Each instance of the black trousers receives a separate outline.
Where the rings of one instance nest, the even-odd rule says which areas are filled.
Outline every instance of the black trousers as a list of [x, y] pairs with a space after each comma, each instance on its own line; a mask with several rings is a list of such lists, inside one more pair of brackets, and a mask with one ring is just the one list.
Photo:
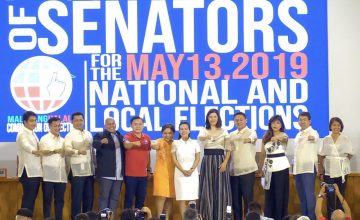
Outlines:
[[255, 178], [255, 172], [247, 174], [236, 176], [230, 176], [230, 180], [232, 193], [232, 197], [234, 213], [234, 220], [241, 220], [243, 216], [243, 208], [242, 203], [244, 200], [244, 213], [246, 214], [248, 211], [248, 204], [253, 201], [253, 189]]
[[72, 197], [71, 204], [71, 213], [72, 219], [75, 219], [75, 216], [80, 213], [85, 213], [89, 211], [92, 211], [94, 194], [94, 177], [92, 176], [73, 176], [71, 171], [69, 177], [71, 184], [71, 193]]
[[43, 210], [44, 218], [46, 218], [50, 217], [53, 193], [54, 191], [54, 195], [55, 215], [55, 219], [58, 220], [62, 220], [62, 215], [64, 203], [64, 195], [66, 188], [66, 183], [60, 183], [43, 181], [42, 185], [43, 197]]
[[34, 208], [35, 202], [39, 189], [40, 184], [42, 179], [41, 177], [28, 177], [27, 174], [25, 167], [22, 174], [22, 175], [19, 180], [22, 185], [23, 191], [22, 201], [21, 208], [26, 208], [34, 212]]
[[278, 171], [272, 173], [270, 188], [269, 190], [265, 190], [265, 216], [271, 218], [275, 220], [281, 220], [287, 215], [289, 196], [289, 169]]
[[[327, 200], [327, 219], [331, 219], [331, 215], [334, 210], [339, 209], [343, 210], [343, 208], [341, 202], [337, 197], [335, 191], [334, 192], [326, 194]], [[345, 193], [347, 176], [345, 176], [345, 181], [346, 182], [342, 183], [342, 179], [341, 177], [335, 178], [331, 178], [330, 176], [324, 175], [324, 182], [328, 184], [332, 184], [336, 183], [338, 185], [340, 193], [342, 194], [345, 199]]]

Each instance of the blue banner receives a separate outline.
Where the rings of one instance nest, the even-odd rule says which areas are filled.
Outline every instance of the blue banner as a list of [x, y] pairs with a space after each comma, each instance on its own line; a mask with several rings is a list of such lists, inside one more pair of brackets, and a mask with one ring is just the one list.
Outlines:
[[1, 1], [0, 28], [1, 26], [0, 43], [2, 49], [0, 81], [2, 85], [1, 96], [0, 142], [14, 141], [18, 130], [22, 125], [22, 115], [25, 110], [31, 110], [39, 114], [36, 132], [48, 131], [47, 118], [59, 116], [63, 122], [62, 133], [67, 133], [71, 127], [71, 113], [78, 111], [85, 113], [86, 129], [95, 132], [103, 130], [104, 118], [114, 117], [121, 132], [131, 131], [129, 119], [135, 114], [145, 119], [145, 131], [153, 138], [159, 137], [161, 126], [166, 123], [172, 123], [176, 126], [182, 121], [187, 120], [195, 132], [204, 126], [206, 112], [211, 108], [219, 109], [225, 129], [234, 130], [233, 113], [241, 110], [247, 114], [249, 127], [257, 130], [260, 138], [267, 128], [268, 119], [275, 114], [282, 114], [286, 127], [286, 131], [292, 138], [298, 130], [297, 117], [301, 111], [309, 111], [312, 115], [313, 126], [323, 136], [329, 133], [327, 127], [329, 115], [327, 21], [327, 0], [312, 1], [308, 0], [213, 0], [99, 1], [15, 1]]

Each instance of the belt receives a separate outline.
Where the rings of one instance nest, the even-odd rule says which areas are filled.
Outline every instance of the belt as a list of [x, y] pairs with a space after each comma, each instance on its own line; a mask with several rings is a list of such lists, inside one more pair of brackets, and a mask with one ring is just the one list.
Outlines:
[[222, 149], [204, 149], [204, 155], [224, 155], [224, 150]]
[[274, 158], [281, 157], [285, 156], [285, 153], [280, 153], [276, 154], [269, 154], [265, 156], [268, 158]]

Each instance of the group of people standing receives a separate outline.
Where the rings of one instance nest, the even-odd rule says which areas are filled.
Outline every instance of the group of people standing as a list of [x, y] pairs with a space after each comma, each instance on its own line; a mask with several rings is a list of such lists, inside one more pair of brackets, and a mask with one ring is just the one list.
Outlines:
[[77, 112], [71, 115], [73, 129], [63, 138], [60, 136], [61, 122], [59, 118], [55, 117], [49, 119], [49, 133], [45, 135], [39, 140], [34, 131], [37, 124], [37, 116], [34, 112], [28, 111], [23, 114], [23, 129], [18, 133], [16, 141], [18, 145], [18, 173], [19, 179], [23, 187], [23, 194], [21, 208], [26, 208], [33, 212], [35, 200], [41, 183], [42, 183], [43, 199], [43, 210], [44, 218], [50, 217], [52, 198], [54, 193], [55, 215], [57, 219], [62, 219], [62, 214], [64, 203], [64, 195], [66, 188], [66, 184], [69, 178], [72, 185], [71, 190], [72, 197], [71, 201], [72, 213], [72, 218], [82, 210], [86, 212], [92, 210], [93, 202], [94, 163], [92, 161], [93, 150], [92, 145], [93, 139], [91, 133], [83, 129], [84, 121], [83, 113]]
[[[319, 133], [311, 127], [311, 116], [309, 112], [301, 112], [298, 117], [298, 122], [301, 129], [297, 134], [294, 140], [294, 156], [293, 173], [300, 202], [302, 216], [307, 216], [312, 220], [316, 220], [315, 211], [316, 200], [315, 197], [315, 179], [318, 172], [322, 179], [328, 184], [338, 184], [341, 194], [345, 194], [345, 183], [346, 177], [350, 172], [350, 159], [354, 153], [351, 142], [346, 136], [341, 133], [344, 128], [342, 120], [337, 117], [331, 118], [329, 124], [330, 135], [326, 136], [320, 145]], [[262, 140], [262, 147], [260, 161], [262, 169], [258, 172], [264, 177], [263, 186], [265, 190], [265, 208], [264, 212], [265, 216], [270, 217], [276, 220], [280, 220], [287, 214], [287, 210], [289, 199], [289, 170], [290, 164], [285, 154], [288, 140], [288, 137], [284, 131], [285, 127], [281, 116], [275, 115], [269, 120], [268, 129]], [[327, 193], [327, 218], [330, 219], [331, 213], [336, 209], [342, 209], [341, 202], [335, 202], [337, 196], [333, 193]]]
[[[71, 212], [72, 220], [78, 213], [92, 211], [94, 193], [93, 193], [94, 174], [100, 184], [99, 209], [109, 208], [115, 212], [117, 208], [122, 183], [125, 183], [125, 195], [124, 208], [143, 208], [146, 196], [148, 176], [152, 173], [150, 163], [150, 149], [157, 150], [156, 158], [153, 194], [155, 196], [156, 216], [165, 212], [168, 220], [172, 210], [173, 197], [178, 201], [181, 214], [186, 210], [186, 202], [199, 199], [199, 212], [206, 220], [225, 220], [228, 205], [234, 209], [234, 219], [242, 219], [243, 213], [242, 201], [244, 201], [244, 211], [253, 199], [253, 188], [256, 173], [264, 177], [263, 186], [265, 190], [265, 216], [280, 220], [286, 215], [289, 195], [289, 170], [290, 164], [285, 154], [288, 139], [281, 116], [275, 115], [269, 121], [269, 128], [262, 140], [262, 147], [259, 167], [255, 160], [257, 135], [255, 131], [247, 127], [247, 119], [245, 113], [239, 112], [234, 115], [234, 122], [237, 129], [229, 134], [222, 126], [222, 121], [218, 110], [212, 109], [207, 113], [205, 127], [200, 130], [198, 137], [192, 139], [190, 124], [184, 121], [179, 123], [179, 138], [174, 140], [175, 128], [172, 124], [165, 124], [162, 128], [162, 139], [152, 140], [143, 132], [144, 126], [142, 117], [134, 116], [130, 122], [133, 131], [122, 136], [116, 129], [116, 121], [112, 118], [106, 118], [103, 132], [98, 132], [92, 137], [90, 133], [84, 129], [84, 115], [78, 111], [71, 116], [73, 128], [63, 139], [60, 135], [61, 123], [59, 118], [50, 118], [48, 122], [50, 131], [39, 140], [34, 132], [37, 115], [30, 111], [25, 112], [23, 117], [24, 127], [17, 135], [19, 164], [18, 174], [23, 187], [22, 208], [27, 208], [33, 211], [35, 199], [41, 182], [43, 191], [43, 206], [44, 218], [50, 217], [51, 203], [53, 192], [55, 204], [55, 219], [61, 219], [67, 180], [71, 182]], [[325, 174], [324, 178], [327, 183], [337, 183], [342, 194], [344, 193], [346, 176], [350, 171], [349, 160], [353, 154], [351, 143], [347, 137], [341, 134], [344, 127], [339, 118], [331, 118], [329, 128], [332, 134], [324, 138], [322, 148], [318, 149], [319, 134], [311, 127], [311, 116], [307, 111], [299, 114], [299, 124], [301, 128], [295, 139], [294, 175], [303, 214], [314, 220], [315, 199], [314, 190], [316, 172]], [[198, 170], [201, 148], [205, 151], [201, 163], [200, 174]], [[328, 203], [329, 211], [335, 208], [334, 204]]]
[[[241, 112], [234, 114], [234, 122], [237, 129], [229, 134], [222, 126], [222, 122], [218, 110], [212, 109], [207, 113], [205, 127], [201, 129], [196, 141], [190, 138], [190, 125], [186, 122], [181, 122], [179, 126], [179, 140], [172, 140], [175, 130], [172, 125], [165, 125], [162, 130], [163, 138], [157, 141], [159, 145], [155, 147], [157, 154], [154, 182], [154, 190], [158, 213], [166, 212], [167, 214], [171, 212], [171, 198], [175, 197], [180, 203], [180, 212], [183, 213], [186, 201], [199, 199], [199, 212], [204, 219], [226, 219], [227, 206], [231, 206], [234, 211], [234, 220], [241, 220], [248, 209], [248, 205], [254, 198], [253, 188], [256, 174], [262, 177], [262, 183], [265, 190], [265, 204], [264, 215], [275, 220], [280, 220], [287, 215], [289, 196], [289, 173], [290, 163], [286, 155], [288, 140], [283, 119], [279, 114], [270, 118], [267, 132], [263, 135], [259, 167], [255, 159], [257, 135], [256, 131], [247, 127], [247, 116]], [[294, 140], [294, 159], [293, 172], [300, 202], [302, 215], [308, 216], [311, 220], [315, 220], [315, 178], [318, 172], [325, 182], [329, 184], [335, 183], [339, 185], [341, 194], [344, 194], [346, 177], [350, 172], [350, 159], [353, 154], [351, 142], [342, 132], [344, 128], [343, 122], [337, 117], [332, 118], [329, 123], [330, 135], [326, 136], [321, 145], [319, 135], [311, 126], [311, 116], [309, 112], [301, 112], [298, 118], [300, 129]], [[328, 193], [328, 219], [335, 209], [341, 208], [341, 201], [336, 203], [334, 194]], [[201, 162], [200, 177], [196, 168], [199, 162], [199, 152], [202, 147], [205, 151]], [[166, 167], [166, 172], [157, 171]], [[161, 188], [165, 193], [158, 192]], [[175, 165], [175, 172], [171, 171]]]

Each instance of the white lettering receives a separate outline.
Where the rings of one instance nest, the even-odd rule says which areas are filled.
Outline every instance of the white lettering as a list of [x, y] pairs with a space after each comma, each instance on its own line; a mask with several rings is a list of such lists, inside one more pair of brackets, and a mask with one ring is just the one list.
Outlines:
[[99, 1], [73, 1], [73, 52], [76, 53], [82, 54], [91, 53], [100, 53], [101, 51], [101, 46], [99, 45], [85, 45], [85, 31], [97, 30], [98, 29], [97, 24], [97, 22], [85, 22], [84, 19], [84, 11], [88, 9], [100, 9], [101, 2]]
[[[236, 4], [230, 0], [215, 0], [210, 3], [208, 7], [207, 20], [207, 28], [208, 32], [207, 37], [209, 46], [213, 51], [221, 53], [225, 53], [233, 51], [238, 45], [238, 13]], [[226, 24], [227, 24], [226, 32], [227, 39], [226, 43], [222, 44], [219, 41], [219, 25], [218, 21], [219, 17], [219, 12], [218, 14], [220, 8], [225, 8], [227, 12], [227, 20]]]
[[[170, 22], [169, 17], [167, 6], [165, 0], [160, 0], [156, 1], [151, 1], [151, 3], [148, 20], [147, 22], [143, 48], [143, 53], [151, 53], [153, 48], [153, 43], [163, 43], [167, 53], [175, 53], [176, 51]], [[160, 26], [163, 34], [157, 35], [156, 32], [156, 25], [159, 18]]]
[[67, 7], [60, 1], [46, 1], [40, 5], [38, 13], [39, 20], [41, 24], [53, 34], [54, 34], [57, 41], [56, 45], [52, 46], [49, 43], [49, 38], [39, 38], [38, 43], [39, 49], [43, 52], [47, 54], [59, 54], [63, 53], [66, 49], [68, 45], [68, 38], [67, 34], [64, 29], [50, 18], [49, 10], [55, 9], [58, 16], [68, 16]]

